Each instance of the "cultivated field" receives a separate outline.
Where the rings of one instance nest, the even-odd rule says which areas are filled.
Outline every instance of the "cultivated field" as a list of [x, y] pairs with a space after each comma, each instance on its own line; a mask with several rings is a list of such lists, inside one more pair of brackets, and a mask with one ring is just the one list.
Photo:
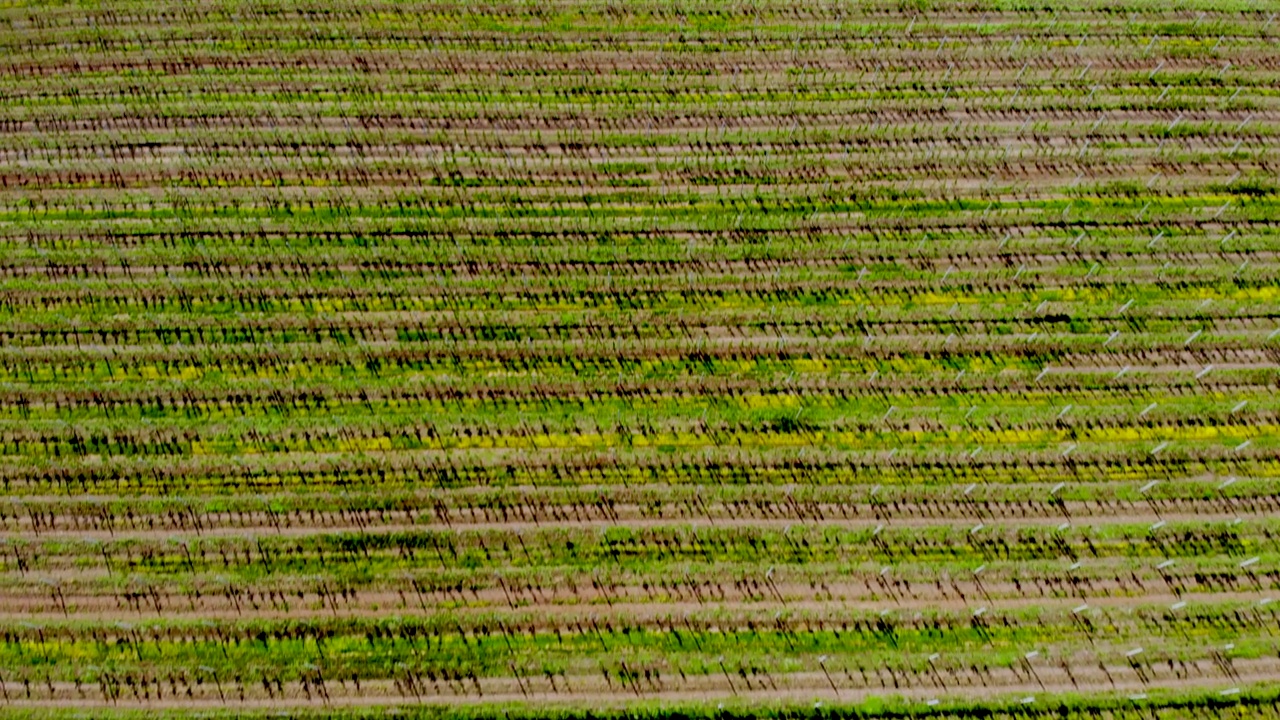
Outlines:
[[1280, 716], [1280, 294], [1280, 2], [920, 2], [612, 0], [70, 2], [5, 0], [0, 9], [0, 717], [265, 716], [575, 717], [1234, 718]]

